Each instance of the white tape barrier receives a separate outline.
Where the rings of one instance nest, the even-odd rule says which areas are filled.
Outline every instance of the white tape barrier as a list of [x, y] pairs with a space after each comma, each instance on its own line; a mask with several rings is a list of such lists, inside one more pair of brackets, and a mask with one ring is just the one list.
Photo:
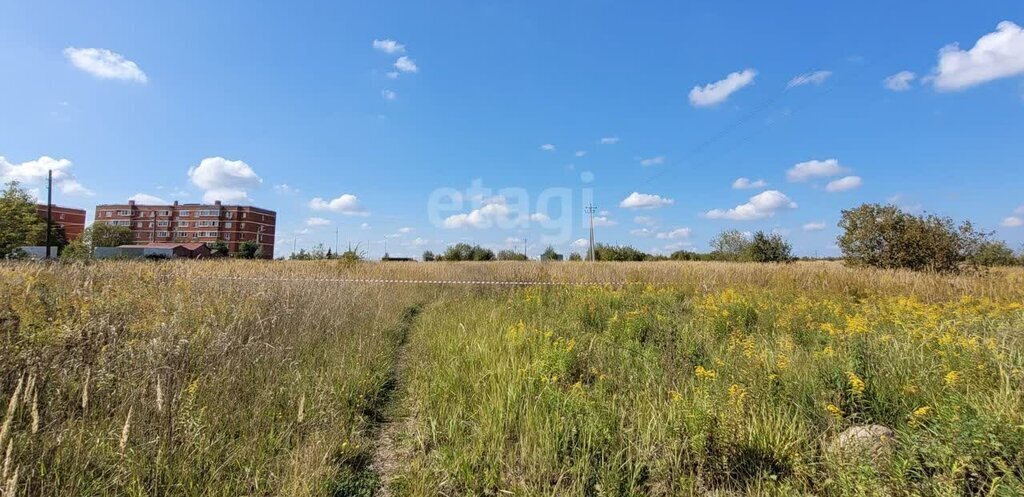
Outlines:
[[653, 284], [645, 282], [566, 282], [544, 281], [504, 281], [482, 280], [436, 280], [414, 279], [362, 278], [270, 278], [248, 277], [214, 277], [209, 279], [213, 280], [232, 281], [276, 282], [329, 283], [385, 284], [425, 284], [448, 285], [486, 285], [509, 286], [609, 286], [642, 285]]

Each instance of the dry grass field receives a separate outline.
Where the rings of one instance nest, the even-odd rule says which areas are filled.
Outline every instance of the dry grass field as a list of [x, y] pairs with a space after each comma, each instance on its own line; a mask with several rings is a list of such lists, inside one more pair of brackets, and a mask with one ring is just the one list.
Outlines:
[[[113, 262], [78, 265], [0, 264], [0, 493], [3, 497], [103, 495], [529, 495], [861, 495], [1008, 496], [1024, 494], [1024, 270], [997, 270], [981, 275], [943, 276], [846, 268], [836, 262], [771, 265], [716, 263], [380, 263], [211, 261], [154, 263]], [[558, 285], [367, 283], [352, 279], [539, 281]], [[840, 444], [847, 429], [880, 424], [893, 430], [869, 444]]]

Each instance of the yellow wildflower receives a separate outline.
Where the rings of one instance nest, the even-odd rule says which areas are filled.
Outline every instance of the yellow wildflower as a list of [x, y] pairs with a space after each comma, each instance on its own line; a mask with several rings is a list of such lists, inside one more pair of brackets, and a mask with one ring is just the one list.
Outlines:
[[696, 376], [701, 379], [712, 379], [716, 377], [717, 373], [713, 370], [709, 370], [700, 365], [696, 366], [694, 371]]
[[846, 376], [847, 374], [850, 389], [853, 394], [859, 396], [864, 394], [865, 388], [865, 383], [858, 375], [851, 371], [846, 372]]
[[728, 393], [731, 402], [737, 405], [742, 405], [747, 395], [747, 390], [743, 387], [737, 384], [732, 384], [728, 389]]
[[825, 409], [829, 414], [837, 418], [843, 418], [843, 413], [841, 409], [832, 403], [826, 404]]
[[945, 375], [944, 379], [946, 386], [954, 386], [958, 382], [960, 377], [960, 373], [956, 371], [950, 371]]

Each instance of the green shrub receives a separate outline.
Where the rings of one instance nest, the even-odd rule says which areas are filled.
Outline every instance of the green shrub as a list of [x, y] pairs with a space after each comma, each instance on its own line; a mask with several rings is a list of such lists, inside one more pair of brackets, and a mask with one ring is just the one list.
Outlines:
[[917, 216], [904, 212], [894, 205], [865, 204], [854, 209], [842, 211], [842, 218], [838, 226], [845, 231], [838, 239], [838, 244], [848, 264], [889, 269], [909, 269], [919, 271], [956, 272], [972, 261], [987, 240], [988, 234], [977, 232], [969, 221], [956, 225], [950, 218], [933, 215]]

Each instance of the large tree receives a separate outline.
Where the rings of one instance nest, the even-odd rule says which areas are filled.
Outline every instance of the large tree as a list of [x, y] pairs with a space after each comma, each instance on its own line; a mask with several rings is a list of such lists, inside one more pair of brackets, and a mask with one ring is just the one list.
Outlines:
[[787, 262], [791, 260], [791, 245], [778, 233], [767, 234], [762, 231], [757, 231], [752, 236], [744, 251], [743, 260], [755, 262]]
[[0, 258], [6, 258], [16, 255], [22, 246], [34, 244], [41, 234], [45, 233], [45, 222], [37, 215], [34, 198], [16, 182], [9, 182], [0, 197]]
[[853, 209], [843, 211], [839, 227], [845, 231], [837, 241], [846, 261], [851, 264], [890, 269], [902, 268], [921, 271], [951, 272], [957, 271], [972, 260], [987, 240], [989, 235], [976, 231], [970, 221], [957, 225], [949, 218], [932, 215], [918, 216], [907, 213], [892, 205], [865, 204]]
[[712, 257], [716, 259], [733, 261], [737, 261], [742, 259], [750, 244], [750, 239], [738, 230], [733, 229], [724, 231], [718, 234], [710, 243], [712, 250]]
[[93, 248], [100, 247], [117, 247], [123, 245], [133, 244], [134, 239], [133, 234], [130, 228], [123, 226], [113, 226], [101, 221], [96, 221], [83, 233], [83, 238], [88, 245]]

